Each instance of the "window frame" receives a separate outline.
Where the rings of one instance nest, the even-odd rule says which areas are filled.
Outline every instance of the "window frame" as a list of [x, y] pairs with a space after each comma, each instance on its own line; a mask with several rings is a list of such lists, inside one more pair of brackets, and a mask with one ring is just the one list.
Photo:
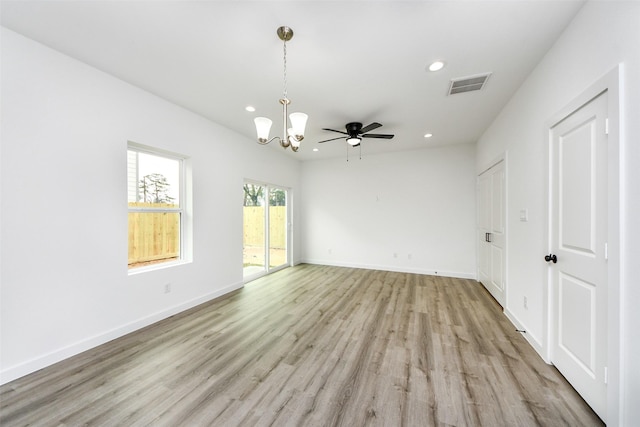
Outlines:
[[[142, 153], [178, 161], [178, 207], [132, 207], [128, 206], [128, 213], [177, 213], [179, 217], [179, 255], [177, 259], [169, 261], [162, 262], [136, 267], [128, 267], [128, 275], [161, 269], [183, 264], [188, 262], [186, 250], [186, 241], [188, 228], [186, 222], [188, 217], [187, 212], [187, 199], [186, 201], [187, 189], [186, 185], [187, 181], [185, 162], [187, 162], [187, 157], [180, 154], [144, 145], [139, 144], [129, 141], [127, 145], [127, 168], [129, 164], [128, 156], [130, 151], [136, 152], [135, 180], [136, 184], [136, 200], [139, 193], [137, 185], [140, 179], [139, 170], [139, 158], [138, 153]], [[127, 198], [129, 197], [129, 172], [127, 169]]]

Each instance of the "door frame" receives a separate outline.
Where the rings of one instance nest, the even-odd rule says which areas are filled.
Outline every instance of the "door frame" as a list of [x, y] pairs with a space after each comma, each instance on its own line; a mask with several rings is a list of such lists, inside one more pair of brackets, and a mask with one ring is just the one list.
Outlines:
[[[547, 213], [546, 223], [547, 235], [547, 244], [546, 253], [550, 253], [552, 245], [552, 204], [553, 186], [551, 165], [553, 144], [551, 129], [572, 113], [604, 92], [608, 92], [608, 187], [608, 203], [607, 214], [608, 248], [607, 337], [608, 341], [607, 360], [607, 425], [618, 425], [622, 411], [621, 402], [622, 379], [620, 375], [621, 342], [620, 337], [622, 317], [620, 295], [621, 250], [620, 221], [620, 85], [622, 69], [621, 63], [599, 79], [548, 120], [545, 124], [547, 147], [546, 169], [547, 183], [546, 193]], [[552, 362], [552, 344], [556, 334], [553, 328], [555, 314], [552, 309], [555, 305], [554, 299], [552, 269], [548, 269], [544, 300], [548, 302], [544, 308], [543, 322], [546, 333], [544, 356], [548, 364]], [[544, 254], [540, 253], [541, 264]]]

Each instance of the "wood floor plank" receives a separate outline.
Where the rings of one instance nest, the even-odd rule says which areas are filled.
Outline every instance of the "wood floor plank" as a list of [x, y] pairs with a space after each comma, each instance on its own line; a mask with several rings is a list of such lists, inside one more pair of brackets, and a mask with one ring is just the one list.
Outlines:
[[602, 425], [601, 421], [554, 368], [545, 364], [501, 312], [499, 307], [477, 281], [433, 276], [302, 264], [259, 279], [244, 288], [0, 387], [0, 425], [5, 426], [125, 426], [445, 426], [527, 426]]

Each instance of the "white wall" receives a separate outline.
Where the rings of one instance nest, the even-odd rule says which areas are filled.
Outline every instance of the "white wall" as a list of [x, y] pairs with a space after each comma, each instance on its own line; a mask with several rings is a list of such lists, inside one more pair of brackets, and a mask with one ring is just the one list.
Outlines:
[[[2, 29], [2, 136], [1, 159], [2, 186], [1, 231], [1, 302], [0, 375], [3, 383], [184, 309], [242, 286], [242, 191], [243, 177], [292, 188], [294, 199], [298, 196], [299, 163], [269, 147], [264, 147], [207, 120], [10, 31]], [[126, 158], [127, 140], [190, 156], [193, 184], [193, 263], [130, 276], [127, 269], [127, 205]], [[163, 293], [164, 283], [172, 283], [172, 293]], [[296, 236], [298, 219], [297, 213], [293, 220]]]
[[303, 209], [303, 258], [306, 262], [324, 264], [443, 275], [458, 277], [476, 277], [475, 240], [475, 148], [472, 144], [375, 155], [366, 155], [366, 144], [361, 161], [355, 154], [347, 163], [346, 158], [304, 162], [302, 169]]
[[[479, 141], [477, 156], [477, 171], [481, 170], [495, 157], [506, 151], [508, 155], [508, 297], [506, 311], [525, 328], [540, 352], [546, 352], [545, 314], [547, 305], [544, 296], [547, 268], [542, 258], [547, 248], [546, 208], [547, 186], [546, 160], [548, 120], [599, 79], [619, 64], [623, 64], [622, 94], [621, 187], [622, 209], [621, 228], [623, 240], [621, 258], [623, 266], [620, 284], [621, 296], [622, 369], [620, 373], [622, 395], [613, 404], [621, 404], [623, 411], [610, 407], [609, 425], [638, 425], [640, 421], [640, 363], [640, 342], [637, 331], [640, 326], [640, 285], [640, 220], [640, 125], [640, 2], [588, 2]], [[521, 208], [529, 208], [529, 222], [519, 222], [518, 215]], [[524, 309], [522, 302], [524, 295], [528, 298], [528, 310]]]

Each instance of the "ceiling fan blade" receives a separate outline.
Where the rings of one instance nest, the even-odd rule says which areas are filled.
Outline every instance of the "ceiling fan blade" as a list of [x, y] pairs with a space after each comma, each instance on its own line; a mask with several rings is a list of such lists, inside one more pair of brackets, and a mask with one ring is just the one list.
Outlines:
[[322, 130], [335, 132], [340, 133], [345, 135], [349, 135], [349, 134], [343, 131], [336, 130], [327, 128], [322, 128]]
[[372, 138], [387, 139], [391, 139], [395, 136], [392, 134], [365, 134], [360, 136], [363, 138]]
[[372, 123], [364, 127], [360, 130], [360, 133], [365, 133], [378, 128], [382, 126], [382, 124], [375, 122]]
[[344, 139], [344, 137], [338, 137], [334, 138], [321, 141], [318, 141], [318, 143], [322, 143], [336, 140], [340, 139]]

